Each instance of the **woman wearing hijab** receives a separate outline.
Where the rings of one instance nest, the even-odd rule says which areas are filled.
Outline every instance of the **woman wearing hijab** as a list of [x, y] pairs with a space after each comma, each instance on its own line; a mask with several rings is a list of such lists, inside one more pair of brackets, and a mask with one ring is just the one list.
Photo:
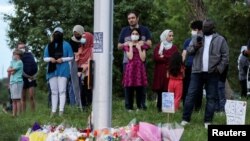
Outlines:
[[162, 108], [162, 92], [166, 92], [167, 91], [168, 81], [167, 76], [166, 76], [169, 65], [169, 61], [171, 56], [176, 52], [178, 52], [177, 46], [172, 44], [173, 38], [173, 31], [168, 29], [164, 31], [163, 31], [160, 37], [161, 42], [155, 47], [154, 52], [154, 57], [153, 59], [155, 63], [154, 72], [153, 84], [152, 89], [158, 95], [157, 102], [157, 107], [159, 112], [161, 112]]
[[80, 47], [75, 55], [76, 58], [75, 59], [79, 68], [77, 69], [83, 73], [80, 74], [82, 79], [82, 84], [83, 86], [81, 90], [81, 101], [83, 106], [87, 106], [91, 105], [92, 101], [92, 89], [88, 81], [90, 79], [89, 72], [90, 71], [89, 64], [93, 56], [93, 38], [94, 40], [93, 34], [89, 32], [85, 32], [82, 36], [81, 41], [81, 43]]
[[49, 82], [50, 87], [51, 91], [52, 108], [51, 113], [51, 117], [55, 115], [56, 111], [57, 111], [58, 101], [59, 99], [59, 116], [63, 116], [64, 108], [66, 100], [66, 94], [67, 80], [70, 76], [70, 70], [69, 63], [73, 58], [73, 52], [69, 43], [63, 40], [63, 29], [59, 27], [58, 27], [56, 28], [55, 28], [52, 36], [53, 40], [46, 46], [44, 54], [44, 61], [48, 63], [47, 72], [46, 77]]

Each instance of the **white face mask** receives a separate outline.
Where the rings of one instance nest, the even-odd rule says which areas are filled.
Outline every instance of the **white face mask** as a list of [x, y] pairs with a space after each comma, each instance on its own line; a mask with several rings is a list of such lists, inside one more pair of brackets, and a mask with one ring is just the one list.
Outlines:
[[14, 54], [12, 57], [12, 60], [16, 60], [16, 56]]
[[24, 53], [26, 51], [24, 50], [26, 49], [22, 48], [18, 50], [22, 51]]
[[80, 41], [81, 44], [85, 44], [86, 43], [86, 39], [85, 38], [81, 38]]
[[138, 41], [139, 39], [139, 35], [131, 35], [131, 40], [134, 41]]
[[192, 30], [191, 33], [192, 36], [196, 36], [198, 33], [198, 31], [196, 31]]

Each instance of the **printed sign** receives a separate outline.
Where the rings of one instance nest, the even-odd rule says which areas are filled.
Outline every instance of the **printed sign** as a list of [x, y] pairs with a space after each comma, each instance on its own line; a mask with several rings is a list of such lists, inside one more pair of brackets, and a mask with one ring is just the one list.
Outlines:
[[225, 109], [227, 121], [227, 125], [243, 125], [245, 124], [245, 120], [246, 112], [247, 102], [245, 101], [229, 100], [227, 100], [225, 105]]
[[93, 53], [103, 53], [103, 32], [94, 32], [94, 44]]
[[163, 92], [162, 95], [162, 112], [171, 113], [175, 113], [174, 104], [174, 93], [170, 92]]

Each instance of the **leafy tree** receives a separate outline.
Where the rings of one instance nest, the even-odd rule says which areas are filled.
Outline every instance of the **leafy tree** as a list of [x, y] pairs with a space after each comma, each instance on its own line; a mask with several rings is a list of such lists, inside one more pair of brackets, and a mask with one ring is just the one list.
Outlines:
[[[249, 31], [250, 27], [248, 23], [250, 19], [250, 8], [245, 4], [245, 0], [222, 0], [218, 1], [202, 0], [169, 0], [165, 1], [161, 0], [142, 0], [138, 1], [130, 0], [114, 0], [114, 16], [113, 14], [114, 24], [113, 43], [114, 47], [113, 74], [113, 91], [118, 96], [122, 96], [122, 87], [121, 83], [122, 77], [122, 51], [117, 50], [118, 37], [121, 29], [121, 27], [128, 25], [126, 13], [131, 10], [137, 10], [140, 14], [140, 23], [149, 27], [152, 34], [153, 47], [147, 51], [147, 68], [149, 80], [149, 84], [148, 88], [150, 91], [152, 79], [154, 63], [152, 57], [153, 49], [158, 42], [160, 34], [166, 29], [172, 29], [174, 32], [174, 44], [176, 44], [181, 52], [183, 41], [190, 36], [189, 31], [190, 33], [189, 25], [190, 21], [198, 19], [202, 20], [206, 18], [213, 18], [217, 24], [216, 30], [227, 38], [230, 48], [230, 66], [229, 77], [230, 83], [237, 89], [237, 75], [236, 62], [240, 47], [246, 43], [250, 35]], [[57, 26], [61, 26], [64, 30], [65, 39], [69, 39], [72, 35], [72, 29], [74, 25], [79, 24], [83, 25], [86, 31], [93, 32], [93, 22], [94, 0], [70, 0], [66, 1], [58, 0], [10, 0], [10, 2], [14, 4], [16, 10], [14, 15], [5, 15], [5, 20], [10, 21], [10, 27], [8, 33], [9, 40], [8, 41], [10, 48], [14, 48], [18, 40], [25, 41], [35, 55], [39, 64], [39, 70], [38, 83], [40, 89], [46, 88], [45, 75], [45, 64], [42, 59], [44, 46], [49, 42], [49, 38], [46, 36], [45, 29], [48, 28], [52, 30]]]

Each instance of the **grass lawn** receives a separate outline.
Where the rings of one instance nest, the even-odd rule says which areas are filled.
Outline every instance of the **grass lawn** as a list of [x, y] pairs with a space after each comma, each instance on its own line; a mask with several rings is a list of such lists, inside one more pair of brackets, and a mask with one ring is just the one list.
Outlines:
[[[47, 105], [47, 94], [37, 91], [36, 98], [37, 105], [36, 108], [36, 112], [30, 112], [29, 105], [27, 111], [18, 117], [13, 119], [10, 114], [6, 114], [0, 111], [0, 141], [16, 141], [21, 135], [26, 133], [27, 129], [31, 127], [36, 122], [40, 123], [41, 125], [46, 124], [53, 124], [57, 125], [63, 122], [67, 124], [75, 127], [84, 129], [87, 125], [87, 120], [91, 110], [89, 109], [83, 112], [76, 108], [71, 106], [67, 105], [65, 109], [65, 113], [63, 117], [57, 116], [53, 118], [49, 118], [50, 110]], [[180, 123], [182, 115], [182, 109], [178, 112], [174, 114], [169, 115], [165, 113], [158, 113], [157, 110], [155, 101], [148, 101], [148, 110], [146, 111], [133, 112], [129, 113], [124, 110], [124, 99], [117, 99], [113, 98], [112, 119], [112, 127], [125, 126], [133, 119], [135, 118], [139, 121], [143, 121], [155, 124], [161, 123], [165, 123], [169, 122], [173, 123], [175, 122]], [[204, 108], [199, 112], [193, 112], [191, 124], [186, 126], [181, 141], [207, 141], [207, 131], [204, 127], [203, 122], [204, 112]], [[215, 113], [214, 124], [226, 124], [226, 117]], [[0, 101], [7, 101], [7, 94], [5, 89], [1, 90]], [[247, 106], [246, 124], [250, 124], [250, 113], [248, 109], [250, 108], [249, 103]]]

